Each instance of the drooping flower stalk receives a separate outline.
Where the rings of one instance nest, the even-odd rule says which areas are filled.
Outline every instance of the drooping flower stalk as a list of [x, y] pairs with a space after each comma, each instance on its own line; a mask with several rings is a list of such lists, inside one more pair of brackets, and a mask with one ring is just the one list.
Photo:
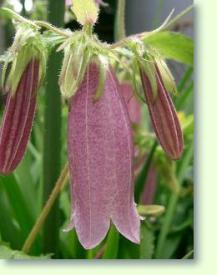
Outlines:
[[8, 91], [7, 99], [1, 127], [0, 132], [0, 174], [8, 174], [14, 170], [17, 166], [23, 157], [27, 144], [31, 130], [35, 111], [36, 103], [36, 95], [38, 86], [39, 74], [39, 60], [32, 59], [26, 67], [21, 77], [20, 81], [14, 94]]
[[[183, 137], [181, 127], [177, 115], [175, 108], [169, 94], [166, 89], [165, 85], [166, 81], [163, 77], [159, 69], [156, 64], [155, 68], [156, 88], [156, 96], [153, 90], [152, 82], [145, 70], [141, 69], [140, 70], [142, 82], [144, 89], [145, 96], [147, 104], [151, 118], [152, 124], [157, 137], [162, 147], [171, 159], [177, 159], [181, 156], [183, 149]], [[166, 74], [168, 76], [167, 71]]]
[[84, 78], [80, 87], [75, 96], [71, 98], [68, 125], [68, 148], [71, 179], [72, 202], [73, 202], [70, 228], [75, 227], [81, 244], [87, 249], [93, 248], [102, 241], [109, 229], [111, 220], [120, 232], [127, 238], [133, 242], [139, 243], [139, 230], [140, 224], [133, 197], [133, 147], [130, 123], [125, 103], [121, 97], [118, 88], [118, 84], [113, 71], [110, 67], [106, 74], [104, 90], [99, 100], [93, 100], [97, 89], [99, 78], [99, 65], [93, 61], [88, 67]]

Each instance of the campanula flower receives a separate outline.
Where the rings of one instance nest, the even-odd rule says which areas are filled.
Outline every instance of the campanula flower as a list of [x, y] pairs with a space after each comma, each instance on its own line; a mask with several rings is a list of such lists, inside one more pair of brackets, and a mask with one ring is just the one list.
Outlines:
[[84, 78], [79, 89], [70, 101], [70, 107], [68, 125], [68, 149], [71, 180], [72, 204], [72, 216], [70, 228], [75, 227], [78, 237], [82, 245], [87, 249], [93, 248], [103, 240], [109, 230], [111, 222], [115, 225], [118, 231], [128, 239], [137, 244], [140, 238], [140, 219], [137, 213], [133, 195], [133, 156], [134, 154], [130, 121], [128, 114], [126, 105], [118, 90], [119, 86], [113, 70], [109, 67], [106, 73], [106, 78], [103, 92], [101, 96], [97, 101], [93, 100], [96, 92], [99, 80], [99, 67], [97, 62], [92, 61], [88, 67]]

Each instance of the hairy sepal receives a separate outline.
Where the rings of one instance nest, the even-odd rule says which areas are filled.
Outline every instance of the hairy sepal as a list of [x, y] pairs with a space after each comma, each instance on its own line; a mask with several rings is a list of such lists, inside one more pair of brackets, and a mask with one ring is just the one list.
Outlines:
[[60, 76], [59, 83], [62, 95], [66, 98], [68, 99], [75, 95], [75, 94], [79, 87], [81, 82], [83, 79], [85, 72], [90, 60], [90, 52], [86, 46], [87, 45], [82, 43], [84, 42], [79, 42], [81, 43], [68, 45], [67, 46], [64, 51], [64, 58]]
[[46, 46], [39, 32], [35, 29], [26, 24], [22, 23], [17, 25], [17, 29], [13, 44], [5, 55], [4, 65], [3, 66], [2, 83], [5, 93], [9, 91], [13, 96], [17, 88], [24, 71], [31, 60], [35, 59], [40, 61], [39, 64], [39, 83], [41, 83], [44, 78], [46, 69], [47, 51]]

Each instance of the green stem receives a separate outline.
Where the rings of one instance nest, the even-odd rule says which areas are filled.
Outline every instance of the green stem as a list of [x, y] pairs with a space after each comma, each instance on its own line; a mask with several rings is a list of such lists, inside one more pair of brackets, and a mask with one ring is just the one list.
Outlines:
[[185, 16], [193, 10], [194, 5], [191, 5], [188, 7], [176, 16], [171, 20], [170, 21], [165, 27], [164, 29], [171, 29], [181, 18]]
[[71, 33], [69, 31], [63, 30], [54, 26], [53, 25], [48, 23], [48, 22], [36, 20], [34, 21], [33, 22], [39, 26], [47, 29], [52, 31], [53, 32], [58, 34], [62, 36], [67, 38], [71, 36]]
[[194, 85], [193, 81], [192, 81], [189, 86], [186, 90], [182, 95], [181, 98], [180, 96], [176, 102], [176, 106], [177, 110], [182, 110], [183, 107], [184, 109], [185, 105], [185, 104], [188, 98], [192, 92], [193, 90]]
[[188, 82], [191, 78], [193, 73], [193, 67], [189, 67], [184, 74], [184, 75], [179, 83], [177, 88], [179, 92], [183, 92], [183, 90]]
[[124, 0], [118, 0], [117, 3], [117, 7], [115, 19], [115, 41], [118, 41], [126, 37], [125, 22], [125, 15], [126, 1]]
[[9, 17], [10, 18], [12, 18], [20, 22], [26, 23], [38, 29], [39, 27], [32, 21], [25, 18], [14, 11], [8, 8], [4, 8], [6, 7], [2, 8], [1, 7], [0, 13], [1, 11], [1, 16], [5, 16], [5, 15]]
[[66, 183], [68, 179], [68, 164], [66, 164], [62, 171], [60, 176], [46, 203], [35, 224], [30, 233], [23, 246], [22, 251], [27, 254], [28, 254], [40, 230], [43, 224], [51, 210], [54, 203], [60, 192]]
[[190, 160], [191, 160], [194, 148], [193, 145], [193, 141], [192, 141], [189, 146], [187, 150], [186, 150], [180, 163], [181, 164], [177, 166], [177, 185], [178, 189], [177, 191], [172, 193], [170, 196], [166, 212], [158, 240], [156, 249], [155, 258], [158, 259], [162, 259], [163, 257], [163, 251], [168, 234], [170, 230], [171, 226], [174, 216], [179, 198], [179, 196], [181, 184], [185, 174], [186, 168], [189, 164]]
[[132, 35], [126, 38], [124, 38], [119, 41], [118, 42], [111, 45], [110, 46], [111, 49], [123, 46], [128, 41], [134, 39], [142, 39], [142, 40], [155, 33], [161, 31], [167, 30], [169, 29], [183, 17], [185, 16], [192, 11], [193, 7], [193, 5], [191, 5], [171, 20], [170, 19], [174, 11], [173, 9], [170, 14], [163, 24], [158, 28], [152, 31], [140, 33], [138, 34]]
[[194, 250], [192, 250], [186, 254], [182, 259], [193, 259], [194, 254]]
[[[44, 203], [48, 200], [50, 194], [59, 175], [61, 162], [60, 155], [61, 157], [61, 99], [58, 82], [59, 73], [61, 66], [61, 57], [60, 53], [57, 54], [54, 49], [49, 56], [47, 75], [47, 83], [45, 99], [45, 121], [44, 142], [43, 165], [43, 176], [44, 198]], [[43, 233], [43, 253], [53, 253], [57, 258], [58, 252], [59, 219], [58, 199], [56, 201], [45, 222]], [[48, 0], [48, 21], [52, 24], [58, 27], [63, 27], [64, 23], [65, 0]]]

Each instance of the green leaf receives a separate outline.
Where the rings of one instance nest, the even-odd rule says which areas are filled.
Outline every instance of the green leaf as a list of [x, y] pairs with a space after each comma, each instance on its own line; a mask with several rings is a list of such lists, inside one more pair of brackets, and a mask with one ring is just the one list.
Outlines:
[[154, 249], [154, 233], [152, 229], [151, 229], [149, 224], [145, 221], [144, 220], [141, 224], [141, 236], [140, 253], [140, 259], [151, 259], [153, 255]]
[[49, 259], [50, 257], [50, 255], [43, 255], [38, 257], [30, 256], [25, 254], [21, 251], [15, 250], [13, 250], [9, 247], [4, 244], [0, 244], [0, 259]]
[[179, 245], [181, 240], [181, 234], [174, 234], [172, 235], [167, 237], [164, 244], [164, 249], [162, 250], [161, 259], [169, 259], [173, 258], [173, 256]]
[[[16, 177], [12, 174], [11, 175], [5, 176], [0, 176], [0, 182], [1, 188], [5, 191], [10, 207], [10, 208], [13, 213], [15, 218], [18, 223], [20, 228], [21, 228], [21, 236], [20, 236], [22, 240], [26, 240], [25, 239], [29, 233], [34, 223], [34, 219], [33, 214], [31, 210], [30, 204], [28, 204], [21, 190]], [[39, 241], [37, 240], [35, 246], [38, 250], [39, 245]], [[10, 216], [7, 218], [10, 219]]]
[[78, 22], [82, 25], [91, 24], [91, 25], [95, 24], [98, 18], [98, 14], [99, 10], [98, 7], [94, 1], [95, 0], [73, 0], [73, 5], [72, 9], [76, 16]]
[[14, 218], [10, 210], [10, 205], [9, 207], [8, 202], [3, 189], [0, 183], [0, 233], [3, 240], [10, 243], [13, 248], [15, 248], [19, 249], [21, 246], [24, 239], [21, 238], [21, 231], [19, 227], [14, 223]]
[[119, 240], [119, 234], [117, 230], [116, 230], [114, 226], [112, 226], [110, 230], [107, 238], [106, 249], [104, 253], [102, 258], [105, 259], [116, 259], [118, 254]]
[[193, 66], [194, 54], [194, 47], [192, 39], [182, 34], [174, 32], [164, 31], [166, 32], [162, 32], [154, 33], [146, 38], [144, 39], [145, 45], [146, 44], [157, 50], [161, 55], [163, 57], [168, 59], [172, 59], [179, 62]]

